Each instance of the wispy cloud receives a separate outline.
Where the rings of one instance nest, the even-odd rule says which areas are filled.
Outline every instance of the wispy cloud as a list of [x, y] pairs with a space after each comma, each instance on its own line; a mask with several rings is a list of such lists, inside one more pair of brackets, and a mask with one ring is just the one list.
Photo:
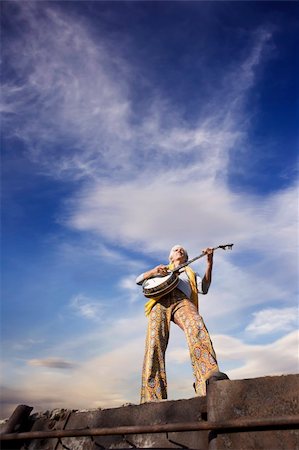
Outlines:
[[129, 293], [129, 301], [132, 303], [138, 300], [138, 299], [140, 295], [140, 287], [136, 285], [136, 275], [131, 275], [126, 277], [125, 277], [120, 280], [119, 283], [120, 288], [122, 288], [126, 294], [127, 296]]
[[83, 294], [79, 294], [72, 298], [70, 302], [70, 306], [74, 313], [86, 319], [97, 321], [101, 321], [103, 314], [103, 307], [104, 309], [103, 303], [98, 300], [92, 299], [88, 297]]
[[[130, 128], [127, 123], [130, 113], [125, 80], [126, 62], [118, 56], [112, 59], [109, 55], [109, 51], [100, 40], [94, 40], [80, 19], [68, 15], [52, 5], [26, 3], [14, 5], [14, 19], [23, 23], [22, 32], [13, 39], [3, 55], [7, 65], [18, 72], [18, 78], [4, 86], [3, 105], [2, 109], [10, 112], [4, 117], [8, 132], [26, 142], [31, 158], [46, 170], [51, 172], [52, 176], [71, 173], [74, 178], [103, 172], [101, 168], [125, 165], [126, 153], [116, 153], [120, 146], [119, 142], [124, 143], [130, 136]], [[57, 151], [62, 145], [66, 151]]]
[[294, 329], [298, 329], [299, 313], [298, 308], [294, 307], [292, 308], [270, 308], [253, 313], [253, 321], [246, 327], [246, 331], [254, 333], [256, 335], [261, 335], [276, 332], [288, 332]]
[[90, 31], [84, 22], [75, 15], [68, 15], [58, 8], [49, 4], [45, 6], [26, 2], [15, 6], [15, 20], [26, 24], [8, 47], [4, 56], [8, 66], [19, 72], [19, 77], [5, 86], [3, 100], [3, 110], [11, 112], [5, 116], [5, 123], [9, 131], [26, 142], [32, 159], [53, 176], [94, 179], [113, 174], [118, 180], [138, 175], [141, 165], [145, 178], [150, 178], [152, 173], [165, 172], [165, 162], [169, 169], [185, 168], [181, 176], [187, 180], [191, 173], [195, 176], [209, 179], [226, 174], [230, 151], [242, 143], [249, 122], [243, 115], [244, 101], [254, 81], [256, 68], [268, 52], [268, 44], [272, 35], [266, 30], [260, 30], [253, 35], [252, 47], [245, 58], [230, 69], [223, 86], [214, 89], [214, 94], [207, 106], [198, 104], [198, 119], [191, 125], [186, 122], [169, 99], [163, 98], [159, 90], [152, 87], [152, 95], [141, 119], [134, 114], [138, 101], [134, 95], [135, 68], [122, 54], [123, 49], [120, 41], [113, 49], [113, 58], [111, 58], [111, 43], [98, 30], [98, 35]]

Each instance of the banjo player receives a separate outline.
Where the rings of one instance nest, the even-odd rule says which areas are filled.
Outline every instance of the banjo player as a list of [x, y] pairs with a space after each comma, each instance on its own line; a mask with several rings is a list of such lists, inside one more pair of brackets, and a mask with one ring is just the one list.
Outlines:
[[[209, 379], [228, 379], [227, 375], [219, 371], [216, 355], [207, 329], [201, 316], [198, 311], [198, 294], [207, 294], [212, 281], [213, 258], [214, 248], [207, 248], [201, 253], [207, 257], [206, 271], [202, 279], [187, 265], [175, 275], [175, 287], [168, 292], [156, 295], [149, 299], [145, 306], [145, 313], [148, 318], [148, 325], [142, 374], [141, 403], [167, 399], [167, 381], [165, 367], [165, 355], [169, 338], [170, 325], [171, 321], [178, 325], [184, 332], [187, 340], [195, 382], [193, 385], [197, 396], [206, 396], [206, 384]], [[167, 279], [169, 273], [188, 261], [188, 252], [180, 245], [176, 245], [170, 250], [169, 259], [169, 265], [159, 265], [137, 277], [136, 283], [140, 285], [156, 279]]]

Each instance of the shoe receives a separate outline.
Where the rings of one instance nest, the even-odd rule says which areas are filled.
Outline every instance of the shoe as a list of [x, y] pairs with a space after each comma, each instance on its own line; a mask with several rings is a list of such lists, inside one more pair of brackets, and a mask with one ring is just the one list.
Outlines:
[[206, 385], [210, 384], [210, 382], [212, 382], [222, 380], [226, 380], [230, 378], [224, 373], [218, 371], [213, 373], [212, 374], [206, 381]]

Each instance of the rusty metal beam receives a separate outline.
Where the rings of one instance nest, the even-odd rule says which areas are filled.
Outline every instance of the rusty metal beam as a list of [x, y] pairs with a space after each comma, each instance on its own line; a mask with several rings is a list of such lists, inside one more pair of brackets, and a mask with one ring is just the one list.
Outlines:
[[255, 431], [268, 429], [299, 428], [299, 415], [275, 417], [259, 418], [250, 418], [230, 420], [221, 422], [210, 422], [206, 421], [194, 422], [176, 423], [153, 425], [131, 426], [121, 426], [117, 427], [73, 429], [67, 430], [37, 431], [32, 431], [20, 433], [6, 433], [0, 435], [0, 440], [4, 441], [21, 440], [44, 439], [71, 437], [94, 436], [107, 436], [116, 435], [139, 434], [188, 431], [213, 430], [220, 432], [238, 430], [248, 431], [255, 430]]

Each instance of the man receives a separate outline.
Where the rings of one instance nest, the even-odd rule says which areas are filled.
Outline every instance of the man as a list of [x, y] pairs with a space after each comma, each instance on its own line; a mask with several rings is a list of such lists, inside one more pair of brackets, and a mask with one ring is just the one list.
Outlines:
[[[175, 289], [162, 297], [149, 300], [145, 306], [146, 314], [149, 318], [142, 376], [141, 403], [152, 401], [158, 401], [167, 398], [167, 383], [165, 369], [165, 354], [169, 338], [170, 322], [176, 323], [185, 333], [189, 349], [193, 371], [195, 379], [194, 388], [197, 395], [202, 396], [206, 395], [206, 382], [209, 378], [218, 379], [223, 379], [228, 377], [219, 371], [215, 353], [208, 331], [201, 316], [198, 312], [198, 293], [207, 294], [212, 280], [213, 256], [213, 249], [209, 248], [203, 250], [207, 256], [207, 264], [205, 273], [202, 279], [187, 265], [179, 275], [179, 283]], [[160, 265], [138, 276], [136, 280], [136, 284], [142, 284], [144, 280], [157, 276], [166, 276], [172, 270], [188, 260], [188, 254], [182, 246], [176, 245], [171, 250], [169, 256], [170, 265]]]

